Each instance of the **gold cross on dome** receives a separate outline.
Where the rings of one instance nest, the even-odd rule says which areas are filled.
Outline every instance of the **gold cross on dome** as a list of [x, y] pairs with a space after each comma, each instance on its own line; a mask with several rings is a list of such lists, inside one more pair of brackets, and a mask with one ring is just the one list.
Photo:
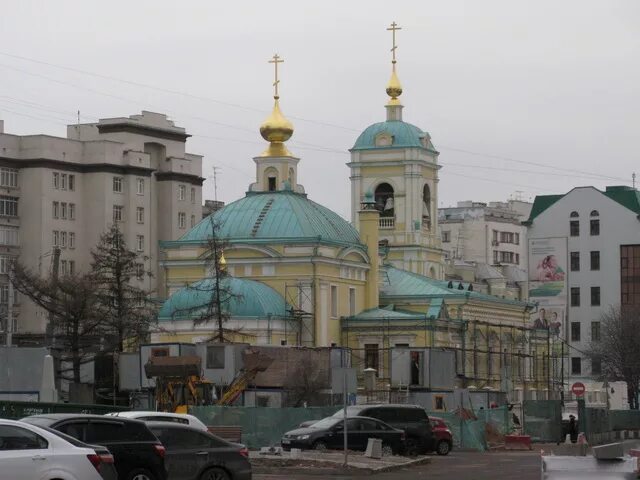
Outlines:
[[396, 51], [397, 47], [396, 42], [396, 32], [397, 30], [401, 30], [402, 28], [398, 26], [396, 22], [394, 21], [388, 29], [387, 27], [387, 31], [392, 31], [392, 38], [393, 46], [391, 50], [393, 56], [392, 59], [392, 63], [396, 64]]
[[277, 99], [279, 98], [278, 87], [279, 82], [278, 75], [278, 64], [284, 62], [284, 61], [276, 52], [272, 58], [272, 60], [269, 60], [268, 63], [272, 63], [274, 64], [275, 72], [275, 79], [273, 84], [274, 88], [274, 98]]

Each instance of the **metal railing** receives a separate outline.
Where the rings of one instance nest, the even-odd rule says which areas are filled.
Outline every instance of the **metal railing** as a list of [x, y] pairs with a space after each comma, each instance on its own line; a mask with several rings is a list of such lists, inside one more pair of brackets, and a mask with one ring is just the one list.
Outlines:
[[395, 228], [395, 218], [393, 217], [380, 217], [379, 220], [379, 228], [382, 229], [391, 229]]

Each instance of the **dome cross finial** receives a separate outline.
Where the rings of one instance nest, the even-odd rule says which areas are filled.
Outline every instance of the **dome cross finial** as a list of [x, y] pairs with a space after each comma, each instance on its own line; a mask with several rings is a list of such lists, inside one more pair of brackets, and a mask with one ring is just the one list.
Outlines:
[[274, 99], [279, 99], [278, 87], [279, 83], [278, 72], [278, 63], [284, 63], [284, 59], [283, 59], [276, 53], [272, 56], [272, 60], [269, 60], [268, 63], [274, 63], [274, 84], [273, 82], [274, 90]]
[[391, 98], [389, 101], [388, 105], [400, 105], [398, 98], [402, 93], [402, 87], [396, 73], [396, 52], [397, 48], [396, 39], [396, 31], [403, 29], [394, 21], [386, 30], [392, 32], [392, 74], [386, 88], [386, 92]]

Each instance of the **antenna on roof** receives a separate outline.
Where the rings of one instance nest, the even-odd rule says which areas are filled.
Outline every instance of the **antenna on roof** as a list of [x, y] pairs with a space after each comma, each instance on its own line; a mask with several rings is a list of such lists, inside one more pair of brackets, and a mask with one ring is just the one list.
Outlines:
[[214, 165], [213, 167], [213, 171], [214, 189], [214, 200], [217, 201], [217, 173], [219, 169], [221, 168]]
[[80, 122], [80, 110], [78, 110], [77, 113], [77, 123], [79, 126]]
[[632, 174], [632, 183], [634, 190], [635, 188], [635, 184], [636, 174], [634, 171]]

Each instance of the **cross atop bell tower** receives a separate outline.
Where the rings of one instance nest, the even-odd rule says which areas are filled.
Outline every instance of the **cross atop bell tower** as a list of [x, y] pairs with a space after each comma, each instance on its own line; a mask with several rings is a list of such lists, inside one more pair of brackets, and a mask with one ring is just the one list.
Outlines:
[[402, 29], [394, 20], [386, 30], [392, 32], [392, 46], [391, 50], [392, 54], [392, 70], [391, 77], [386, 88], [386, 92], [390, 99], [386, 105], [387, 113], [387, 120], [391, 121], [395, 120], [402, 121], [402, 109], [403, 107], [398, 98], [402, 93], [402, 87], [396, 72], [396, 63], [397, 65], [396, 52], [398, 47], [396, 43], [396, 32]]

